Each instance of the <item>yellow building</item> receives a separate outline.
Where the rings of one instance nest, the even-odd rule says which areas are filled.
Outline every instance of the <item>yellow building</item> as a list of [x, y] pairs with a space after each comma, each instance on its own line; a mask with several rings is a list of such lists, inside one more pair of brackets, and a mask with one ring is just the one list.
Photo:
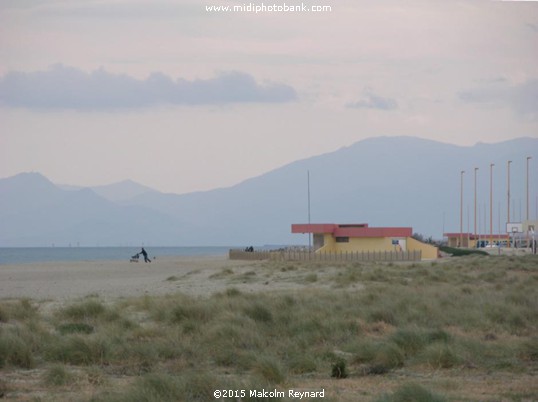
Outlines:
[[292, 224], [292, 233], [313, 233], [313, 241], [314, 251], [319, 253], [326, 252], [344, 252], [415, 251], [421, 251], [422, 259], [435, 259], [439, 256], [437, 247], [423, 243], [411, 237], [412, 235], [412, 228], [406, 227], [369, 227], [368, 224]]

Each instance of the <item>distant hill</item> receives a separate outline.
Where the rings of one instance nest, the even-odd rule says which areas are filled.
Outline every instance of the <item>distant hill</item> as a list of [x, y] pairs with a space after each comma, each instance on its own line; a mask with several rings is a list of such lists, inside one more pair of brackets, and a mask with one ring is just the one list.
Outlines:
[[[59, 188], [39, 174], [23, 174], [0, 180], [0, 246], [66, 244], [97, 245], [144, 244], [163, 245], [248, 245], [306, 243], [306, 236], [290, 234], [290, 225], [307, 221], [307, 170], [310, 176], [312, 222], [367, 223], [373, 226], [409, 226], [423, 235], [440, 238], [443, 231], [459, 231], [460, 170], [464, 170], [464, 230], [473, 230], [474, 166], [479, 167], [478, 186], [481, 225], [484, 226], [484, 206], [489, 207], [489, 165], [494, 162], [494, 225], [497, 232], [500, 206], [502, 229], [506, 218], [506, 162], [511, 159], [511, 186], [513, 219], [525, 214], [525, 157], [533, 156], [531, 182], [532, 218], [537, 189], [538, 138], [521, 138], [495, 144], [478, 144], [469, 148], [409, 137], [378, 137], [365, 140], [333, 152], [294, 162], [260, 176], [249, 179], [232, 187], [180, 195], [162, 193], [129, 181], [95, 188], [70, 191]], [[487, 226], [489, 231], [489, 208]]]
[[[150, 188], [142, 185], [131, 180], [125, 180], [120, 182], [107, 185], [88, 187], [97, 194], [110, 201], [121, 203], [123, 201], [128, 200], [136, 196], [150, 192], [156, 192], [156, 190]], [[80, 186], [66, 185], [59, 185], [58, 187], [64, 190], [80, 190], [84, 188]]]
[[0, 246], [49, 246], [53, 245], [63, 246], [72, 245], [97, 246], [139, 245], [152, 239], [158, 244], [168, 244], [172, 238], [180, 243], [187, 240], [179, 228], [186, 226], [176, 219], [156, 211], [140, 206], [122, 206], [107, 200], [90, 189], [70, 190], [63, 190], [56, 186], [43, 176], [36, 173], [25, 173], [0, 181]]

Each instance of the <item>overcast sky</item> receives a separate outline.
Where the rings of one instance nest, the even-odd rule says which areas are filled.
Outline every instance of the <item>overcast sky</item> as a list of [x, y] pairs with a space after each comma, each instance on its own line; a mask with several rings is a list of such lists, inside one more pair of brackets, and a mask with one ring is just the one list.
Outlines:
[[[210, 6], [261, 5], [263, 1], [175, 0], [1, 0], [0, 11], [0, 178], [26, 171], [38, 171], [57, 183], [92, 186], [130, 179], [166, 192], [183, 193], [232, 185], [296, 160], [332, 151], [368, 137], [410, 135], [461, 145], [472, 145], [478, 142], [497, 142], [523, 136], [538, 137], [538, 2], [465, 1], [303, 0], [304, 7], [330, 6], [330, 11], [206, 12]], [[272, 1], [263, 5], [302, 5], [296, 0]]]

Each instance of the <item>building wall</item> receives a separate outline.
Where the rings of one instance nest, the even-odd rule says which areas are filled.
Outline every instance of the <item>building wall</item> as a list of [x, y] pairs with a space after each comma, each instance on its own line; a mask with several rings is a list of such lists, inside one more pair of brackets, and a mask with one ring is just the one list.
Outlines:
[[417, 240], [410, 237], [404, 239], [396, 238], [399, 240], [406, 240], [402, 247], [392, 244], [393, 238], [388, 237], [380, 238], [349, 238], [349, 242], [336, 242], [335, 237], [331, 234], [324, 234], [324, 246], [315, 251], [318, 252], [352, 252], [383, 251], [422, 251], [422, 259], [434, 259], [438, 258], [438, 251], [437, 247], [417, 241]]
[[464, 248], [471, 247], [475, 247], [471, 245], [471, 242], [473, 242], [473, 240], [469, 239], [467, 235], [465, 233], [461, 238], [462, 243], [460, 246], [460, 237], [458, 236], [449, 236], [447, 245], [450, 247], [456, 247], [454, 248], [461, 247], [466, 247]]
[[321, 248], [325, 245], [325, 236], [324, 234], [320, 234], [317, 233], [313, 234], [313, 244], [314, 250], [317, 250]]
[[336, 252], [367, 251], [401, 251], [397, 246], [392, 245], [392, 238], [349, 238], [349, 242], [337, 242], [335, 237], [331, 234], [325, 234], [324, 239], [324, 247], [318, 250], [320, 252]]
[[429, 244], [423, 243], [413, 238], [409, 237], [407, 240], [407, 246], [409, 251], [420, 250], [422, 253], [422, 259], [438, 259], [438, 248]]

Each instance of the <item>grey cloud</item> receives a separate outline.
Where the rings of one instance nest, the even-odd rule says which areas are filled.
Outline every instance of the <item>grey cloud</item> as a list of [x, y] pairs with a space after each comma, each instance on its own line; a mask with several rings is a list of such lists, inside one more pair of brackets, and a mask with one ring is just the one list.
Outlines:
[[19, 10], [30, 11], [40, 16], [51, 17], [83, 18], [88, 19], [94, 18], [103, 19], [138, 19], [143, 18], [172, 19], [180, 18], [186, 14], [190, 16], [197, 15], [202, 15], [204, 9], [195, 1], [188, 1], [179, 2], [172, 0], [152, 0], [151, 2], [134, 0], [127, 2], [80, 1], [50, 0], [3, 0], [0, 3], [0, 10]]
[[363, 96], [356, 102], [348, 103], [346, 106], [350, 108], [364, 108], [369, 109], [390, 110], [395, 110], [398, 106], [396, 100], [390, 98], [382, 97], [378, 95], [374, 94], [369, 90], [365, 90]]
[[529, 28], [533, 31], [537, 33], [538, 33], [538, 24], [527, 23], [526, 26]]
[[505, 84], [501, 85], [493, 85], [486, 87], [463, 91], [458, 94], [459, 98], [464, 102], [490, 104], [505, 106], [509, 107], [517, 114], [531, 120], [538, 120], [538, 80], [530, 80], [520, 84], [514, 85]]
[[221, 74], [211, 79], [190, 81], [183, 79], [175, 80], [161, 73], [154, 73], [143, 81], [123, 74], [113, 74], [101, 69], [89, 73], [70, 67], [56, 65], [45, 71], [28, 73], [22, 72], [10, 72], [0, 79], [0, 104], [16, 107], [51, 109], [106, 110], [111, 109], [147, 107], [164, 104], [181, 105], [195, 105], [264, 102], [285, 102], [295, 100], [298, 96], [292, 87], [282, 84], [273, 84], [261, 85], [250, 75], [240, 72], [230, 72]]

